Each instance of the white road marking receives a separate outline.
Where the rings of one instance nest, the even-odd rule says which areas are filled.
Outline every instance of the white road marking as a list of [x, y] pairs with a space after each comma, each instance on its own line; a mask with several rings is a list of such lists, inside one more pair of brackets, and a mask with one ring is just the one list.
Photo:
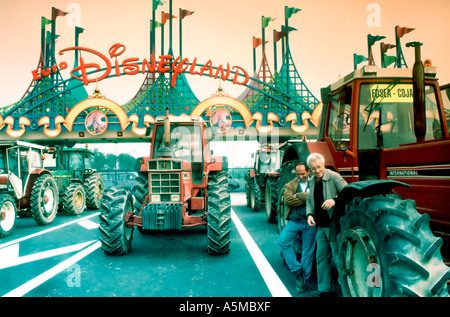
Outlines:
[[259, 248], [238, 217], [235, 213], [233, 209], [231, 209], [231, 217], [252, 258], [255, 263], [271, 293], [275, 297], [291, 297], [291, 295], [276, 273]]
[[97, 216], [101, 213], [99, 212], [98, 212], [91, 215], [78, 219], [59, 225], [48, 229], [44, 230], [38, 232], [21, 238], [4, 243], [5, 244], [0, 244], [0, 249], [14, 244], [20, 242], [21, 242], [34, 237], [45, 234], [47, 233], [78, 222]]
[[100, 224], [89, 220], [85, 220], [78, 222], [78, 224], [86, 229], [91, 230], [91, 229], [95, 229], [99, 228]]
[[99, 248], [100, 248], [101, 244], [99, 241], [92, 244], [88, 247], [84, 249], [68, 259], [60, 263], [29, 281], [6, 294], [2, 297], [20, 297], [26, 294], [32, 290], [45, 282], [58, 274], [69, 267], [82, 259]]
[[15, 244], [6, 248], [0, 250], [0, 269], [2, 269], [10, 267], [43, 259], [64, 254], [73, 252], [78, 251], [98, 240], [93, 240], [86, 242], [77, 244], [63, 247], [41, 252], [19, 257], [19, 244]]

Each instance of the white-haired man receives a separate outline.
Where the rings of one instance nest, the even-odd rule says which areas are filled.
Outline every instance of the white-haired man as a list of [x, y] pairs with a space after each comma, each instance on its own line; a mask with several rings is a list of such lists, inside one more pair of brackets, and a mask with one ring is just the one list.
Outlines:
[[325, 159], [320, 153], [311, 153], [307, 159], [307, 163], [313, 175], [310, 185], [310, 191], [306, 203], [306, 211], [308, 224], [311, 226], [317, 226], [317, 232], [316, 236], [317, 246], [316, 254], [318, 287], [318, 292], [312, 292], [312, 296], [333, 296], [331, 281], [331, 273], [332, 261], [337, 250], [337, 243], [330, 241], [329, 230], [332, 215], [338, 193], [348, 184], [338, 173], [325, 168]]

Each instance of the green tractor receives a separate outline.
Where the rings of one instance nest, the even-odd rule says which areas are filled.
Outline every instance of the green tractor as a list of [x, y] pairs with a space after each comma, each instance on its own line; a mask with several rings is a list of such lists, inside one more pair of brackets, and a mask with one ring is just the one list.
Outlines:
[[57, 147], [49, 149], [53, 156], [55, 167], [50, 169], [56, 180], [60, 193], [60, 209], [68, 214], [74, 215], [78, 215], [82, 213], [86, 207], [91, 210], [100, 209], [104, 190], [104, 182], [102, 177], [96, 170], [92, 168], [91, 161], [92, 152], [85, 148], [73, 148]]

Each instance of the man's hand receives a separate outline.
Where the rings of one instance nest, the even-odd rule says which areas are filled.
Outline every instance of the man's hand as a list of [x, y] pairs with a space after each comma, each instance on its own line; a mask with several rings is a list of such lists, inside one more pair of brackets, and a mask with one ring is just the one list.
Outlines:
[[314, 219], [312, 215], [309, 215], [307, 219], [307, 221], [308, 225], [312, 227], [316, 225]]
[[334, 199], [330, 199], [326, 200], [322, 205], [321, 208], [325, 210], [329, 210], [331, 208], [335, 205], [335, 203]]

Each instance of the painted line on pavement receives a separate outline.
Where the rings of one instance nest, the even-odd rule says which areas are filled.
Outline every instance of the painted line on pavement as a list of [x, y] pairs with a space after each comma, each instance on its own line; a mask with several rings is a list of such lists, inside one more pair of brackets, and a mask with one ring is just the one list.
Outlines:
[[261, 274], [273, 297], [291, 297], [291, 295], [261, 251], [236, 214], [231, 207], [231, 217], [252, 258]]
[[1, 244], [0, 245], [0, 249], [11, 245], [37, 236], [42, 235], [47, 233], [78, 222], [91, 218], [100, 214], [100, 212], [98, 212], [91, 215], [78, 219], [59, 225], [45, 230], [43, 230], [27, 236]]
[[6, 294], [2, 297], [21, 297], [61, 272], [82, 259], [99, 248], [101, 247], [101, 242], [97, 241], [73, 256], [66, 260], [58, 264], [50, 269], [27, 282]]

